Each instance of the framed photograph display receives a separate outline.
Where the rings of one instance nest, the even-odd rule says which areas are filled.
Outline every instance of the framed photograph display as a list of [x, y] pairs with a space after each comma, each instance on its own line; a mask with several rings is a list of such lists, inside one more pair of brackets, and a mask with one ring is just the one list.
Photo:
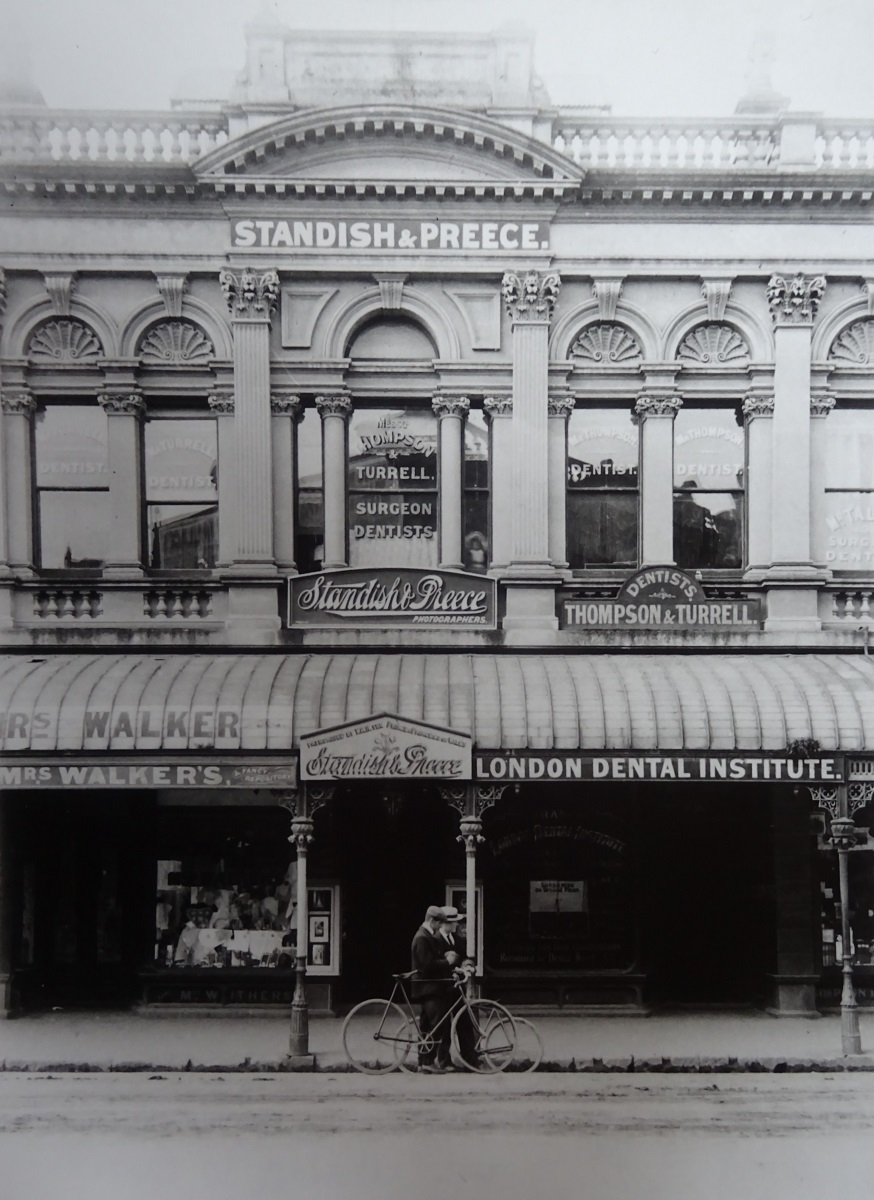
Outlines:
[[[466, 936], [467, 901], [465, 883], [460, 881], [448, 881], [445, 886], [445, 895], [444, 904], [456, 907], [463, 918], [459, 925], [459, 930], [462, 937]], [[477, 975], [482, 975], [484, 970], [483, 959], [483, 893], [482, 884], [477, 883], [475, 892], [476, 902], [475, 924], [476, 932], [476, 969]]]
[[339, 885], [334, 884], [324, 885], [318, 884], [308, 888], [307, 971], [309, 975], [338, 975], [340, 968], [339, 956], [340, 936], [340, 912]]

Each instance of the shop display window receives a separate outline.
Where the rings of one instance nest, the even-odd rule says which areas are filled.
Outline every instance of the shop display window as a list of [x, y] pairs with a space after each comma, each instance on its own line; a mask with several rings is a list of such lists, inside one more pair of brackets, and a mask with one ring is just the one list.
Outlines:
[[148, 565], [154, 569], [169, 570], [212, 569], [216, 564], [218, 553], [217, 431], [215, 418], [170, 420], [160, 419], [147, 421], [144, 430], [146, 515], [148, 530]]
[[674, 418], [674, 552], [677, 565], [682, 568], [717, 569], [740, 568], [743, 562], [744, 434], [733, 408], [694, 409], [682, 408]]
[[96, 569], [103, 565], [111, 512], [109, 483], [107, 416], [97, 404], [64, 403], [43, 405], [36, 413], [34, 432], [37, 533], [39, 566], [53, 570]]
[[574, 569], [597, 567], [637, 567], [638, 552], [638, 429], [632, 422], [630, 413], [621, 410], [577, 408], [570, 415], [568, 426], [567, 472], [567, 552], [569, 565]]

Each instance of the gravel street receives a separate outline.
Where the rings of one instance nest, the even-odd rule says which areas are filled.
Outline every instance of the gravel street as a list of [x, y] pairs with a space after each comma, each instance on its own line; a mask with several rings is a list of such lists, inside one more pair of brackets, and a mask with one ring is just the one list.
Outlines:
[[202, 1200], [312, 1196], [321, 1200], [433, 1200], [445, 1196], [508, 1200], [542, 1194], [657, 1200], [802, 1199], [840, 1194], [843, 1200], [869, 1200], [873, 1167], [874, 1081], [870, 1075], [579, 1076], [539, 1074], [497, 1078], [321, 1075], [0, 1075], [0, 1156], [3, 1200], [48, 1200], [62, 1192], [66, 1200], [139, 1200], [156, 1196]]

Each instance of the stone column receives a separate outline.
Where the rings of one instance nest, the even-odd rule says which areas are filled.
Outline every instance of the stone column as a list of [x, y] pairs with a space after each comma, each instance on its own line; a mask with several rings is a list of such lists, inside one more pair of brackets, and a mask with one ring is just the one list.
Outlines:
[[105, 393], [97, 399], [107, 415], [107, 434], [110, 505], [111, 509], [103, 578], [126, 578], [143, 575], [142, 521], [141, 424], [146, 408], [140, 392], [133, 390]]
[[295, 548], [296, 529], [295, 514], [296, 444], [296, 426], [302, 415], [302, 405], [299, 397], [294, 394], [275, 391], [271, 394], [274, 498], [274, 556], [279, 570], [288, 573], [296, 573]]
[[270, 317], [279, 296], [279, 282], [276, 270], [255, 271], [251, 269], [236, 270], [222, 268], [219, 279], [231, 313], [234, 337], [234, 379], [237, 488], [237, 545], [232, 572], [251, 577], [275, 575], [276, 569], [273, 553], [273, 497], [270, 390]]
[[470, 400], [464, 397], [437, 396], [432, 400], [432, 407], [439, 420], [439, 567], [446, 570], [461, 570], [463, 565], [462, 551], [463, 523], [462, 500], [463, 494], [464, 423], [470, 408]]
[[347, 454], [346, 421], [352, 411], [352, 403], [348, 396], [341, 394], [317, 396], [315, 403], [322, 420], [323, 462], [324, 569], [335, 569], [347, 566], [346, 531], [347, 507]]
[[772, 479], [772, 520], [771, 563], [766, 582], [770, 583], [766, 629], [813, 631], [819, 629], [816, 584], [824, 575], [815, 569], [811, 557], [810, 464], [811, 333], [815, 316], [825, 288], [824, 277], [805, 278], [801, 273], [791, 280], [774, 274], [768, 283], [767, 297], [775, 327], [775, 353]]
[[567, 437], [568, 419], [575, 406], [575, 397], [571, 394], [558, 397], [550, 397], [548, 403], [549, 489], [548, 494], [549, 540], [550, 559], [554, 567], [563, 570], [568, 567], [566, 540], [567, 508]]
[[512, 419], [513, 403], [511, 397], [485, 396], [483, 403], [483, 408], [490, 422], [491, 436], [490, 456], [491, 514], [491, 545], [490, 550], [491, 574], [502, 574], [508, 569], [512, 550], [512, 526], [513, 490], [511, 470], [512, 466]]
[[634, 410], [640, 422], [640, 565], [668, 565], [674, 563], [673, 528], [673, 429], [674, 419], [682, 404], [681, 396], [673, 392], [646, 392], [638, 398]]
[[234, 397], [231, 393], [216, 388], [208, 397], [209, 408], [217, 419], [217, 461], [218, 536], [217, 566], [227, 569], [236, 557], [236, 512], [237, 486], [235, 444]]
[[771, 559], [772, 432], [774, 396], [751, 393], [745, 397], [742, 407], [745, 423], [747, 447], [747, 471], [745, 485], [747, 513], [747, 576], [757, 580], [763, 578]]
[[4, 389], [0, 401], [3, 412], [3, 440], [4, 460], [2, 466], [5, 479], [0, 482], [5, 488], [7, 547], [8, 566], [12, 573], [26, 577], [34, 574], [32, 471], [32, 449], [31, 426], [36, 403], [28, 389], [17, 387]]
[[827, 565], [827, 531], [825, 525], [825, 487], [828, 431], [825, 419], [835, 406], [836, 399], [833, 393], [821, 392], [811, 397], [810, 413], [811, 417], [810, 489], [811, 554], [814, 565], [819, 570], [831, 573]]

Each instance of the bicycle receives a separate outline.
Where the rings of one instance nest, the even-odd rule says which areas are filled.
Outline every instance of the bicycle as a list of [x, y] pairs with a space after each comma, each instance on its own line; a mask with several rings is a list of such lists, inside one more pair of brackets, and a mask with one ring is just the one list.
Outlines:
[[[370, 1074], [385, 1074], [395, 1070], [410, 1070], [405, 1065], [414, 1046], [419, 1056], [433, 1052], [442, 1026], [447, 1020], [451, 1022], [451, 1044], [455, 1059], [477, 1073], [493, 1073], [504, 1070], [513, 1060], [517, 1045], [516, 1020], [503, 1005], [488, 999], [470, 999], [466, 991], [467, 973], [458, 973], [453, 982], [459, 993], [448, 1011], [431, 1031], [424, 1034], [404, 984], [417, 976], [414, 971], [391, 976], [395, 981], [390, 997], [364, 1000], [351, 1010], [344, 1021], [341, 1038], [347, 1059], [356, 1070]], [[470, 1019], [474, 1034], [475, 1062], [463, 1062], [458, 1045], [458, 1025], [462, 1019]]]

